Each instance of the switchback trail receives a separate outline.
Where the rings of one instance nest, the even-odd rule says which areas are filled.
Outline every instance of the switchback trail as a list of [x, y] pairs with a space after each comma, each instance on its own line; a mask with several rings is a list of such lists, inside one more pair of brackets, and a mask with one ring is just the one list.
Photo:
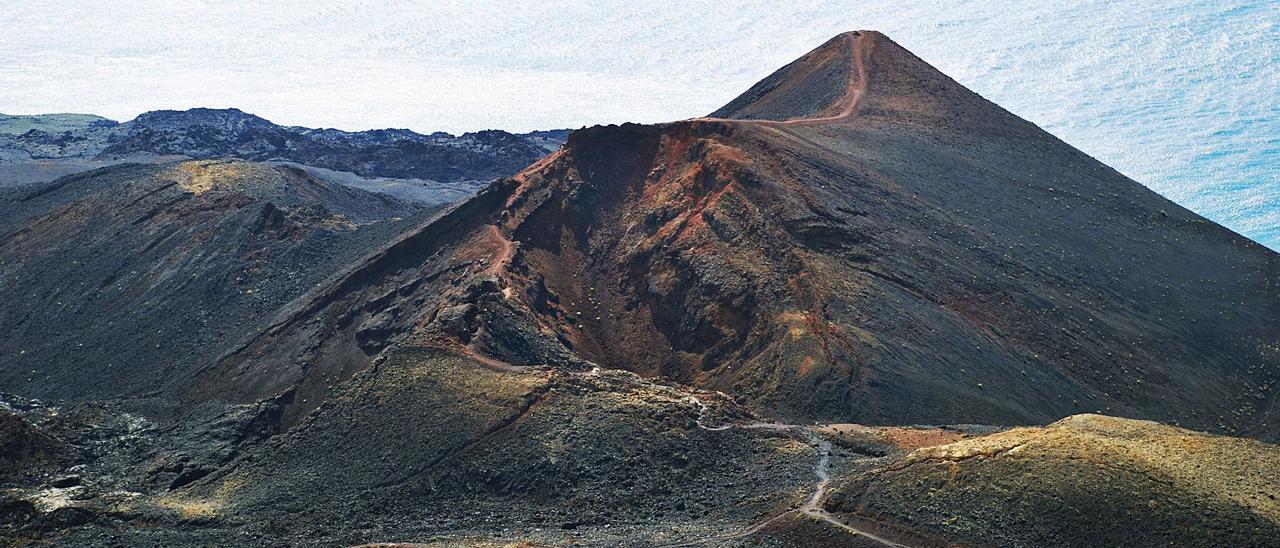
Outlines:
[[822, 508], [820, 504], [830, 480], [830, 461], [832, 444], [815, 432], [814, 428], [807, 426], [762, 422], [709, 426], [703, 421], [709, 406], [696, 396], [689, 396], [701, 409], [695, 423], [699, 428], [710, 431], [722, 431], [736, 428], [743, 429], [759, 429], [803, 433], [808, 441], [818, 449], [819, 457], [814, 466], [816, 480], [813, 490], [802, 506], [782, 512], [741, 531], [677, 544], [665, 545], [671, 547], [681, 547], [696, 546], [717, 541], [726, 541], [744, 538], [754, 534], [787, 515], [796, 512], [814, 517], [852, 535], [860, 536], [877, 544], [893, 548], [910, 548], [909, 546], [886, 539], [875, 534], [844, 523]]
[[[694, 423], [699, 429], [715, 432], [733, 429], [778, 431], [803, 434], [808, 442], [818, 449], [819, 457], [813, 469], [816, 480], [812, 491], [803, 505], [780, 513], [738, 532], [663, 546], [674, 547], [698, 546], [709, 542], [735, 540], [753, 535], [779, 519], [796, 512], [816, 518], [852, 535], [860, 536], [882, 546], [894, 548], [911, 548], [906, 545], [894, 542], [841, 521], [820, 506], [830, 480], [830, 464], [832, 444], [817, 433], [813, 427], [806, 426], [758, 421], [711, 426], [705, 422], [709, 407], [702, 399], [692, 394], [687, 397], [700, 409]], [[517, 373], [531, 370], [532, 366], [518, 366], [486, 356], [469, 346], [463, 348], [463, 354], [490, 369]], [[570, 374], [586, 377], [598, 376], [603, 370], [596, 365], [588, 371]], [[666, 387], [673, 391], [678, 389]]]

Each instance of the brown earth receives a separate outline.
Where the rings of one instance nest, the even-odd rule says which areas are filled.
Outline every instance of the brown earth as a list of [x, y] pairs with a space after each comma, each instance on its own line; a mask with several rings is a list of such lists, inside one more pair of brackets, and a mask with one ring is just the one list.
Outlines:
[[871, 427], [855, 424], [841, 424], [837, 423], [822, 426], [816, 430], [825, 435], [852, 440], [869, 439], [881, 442], [900, 450], [911, 450], [955, 442], [967, 436], [964, 432], [952, 429], [917, 427]]

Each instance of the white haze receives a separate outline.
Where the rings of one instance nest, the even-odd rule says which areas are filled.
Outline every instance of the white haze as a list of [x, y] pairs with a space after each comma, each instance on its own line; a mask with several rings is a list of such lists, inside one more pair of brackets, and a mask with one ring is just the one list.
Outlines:
[[87, 112], [125, 120], [149, 109], [234, 106], [284, 124], [360, 129], [393, 127], [456, 132], [492, 128], [521, 131], [627, 121], [652, 122], [705, 115], [759, 79], [840, 31], [877, 28], [967, 86], [1180, 203], [1272, 247], [1280, 248], [1280, 43], [1280, 1], [1105, 2], [1101, 1], [883, 2], [593, 2], [331, 1], [276, 2], [250, 7], [241, 2], [66, 2], [2, 0], [0, 4], [0, 113]]

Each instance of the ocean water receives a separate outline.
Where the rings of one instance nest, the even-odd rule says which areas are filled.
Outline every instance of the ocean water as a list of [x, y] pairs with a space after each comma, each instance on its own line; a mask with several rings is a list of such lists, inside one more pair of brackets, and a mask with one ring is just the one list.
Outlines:
[[0, 23], [0, 113], [89, 112], [124, 120], [151, 109], [235, 106], [282, 123], [346, 128], [407, 127], [423, 131], [500, 128], [517, 131], [628, 121], [653, 122], [702, 115], [723, 104], [763, 76], [841, 31], [877, 29], [976, 91], [1185, 206], [1269, 246], [1280, 247], [1280, 1], [1058, 1], [791, 2], [690, 0], [685, 2], [573, 1], [526, 3], [450, 0], [408, 2], [387, 0], [279, 2], [256, 6], [222, 2], [139, 0], [116, 2], [5, 0]]
[[966, 85], [1178, 203], [1274, 249], [1280, 249], [1280, 1], [1261, 2], [1074, 2], [1069, 5], [1019, 6], [998, 22], [958, 14], [934, 24], [953, 48], [933, 42], [925, 29], [905, 33], [901, 42]]

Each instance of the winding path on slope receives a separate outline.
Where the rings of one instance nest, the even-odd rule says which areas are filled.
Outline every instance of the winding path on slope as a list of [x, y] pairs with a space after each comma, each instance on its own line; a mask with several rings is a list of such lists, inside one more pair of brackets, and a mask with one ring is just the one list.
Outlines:
[[708, 121], [741, 124], [776, 126], [803, 125], [815, 125], [843, 121], [853, 117], [865, 92], [867, 72], [865, 58], [869, 52], [867, 47], [863, 43], [868, 34], [860, 33], [849, 38], [853, 68], [846, 85], [845, 98], [845, 105], [841, 111], [831, 116], [774, 120], [729, 118], [701, 117], [690, 119], [694, 121]]
[[[733, 429], [757, 429], [803, 433], [811, 444], [818, 448], [819, 458], [814, 466], [815, 482], [813, 490], [802, 506], [778, 514], [738, 532], [668, 546], [696, 546], [710, 542], [740, 539], [757, 533], [781, 518], [796, 512], [814, 517], [850, 534], [862, 537], [880, 545], [895, 548], [910, 548], [843, 522], [819, 506], [830, 481], [830, 457], [832, 445], [816, 433], [812, 427], [756, 421], [748, 423], [709, 426], [702, 421], [709, 407], [697, 396], [689, 396], [700, 409], [696, 424], [699, 428], [709, 431], [721, 431]], [[853, 69], [846, 85], [844, 107], [834, 115], [784, 120], [762, 120], [703, 117], [691, 120], [770, 126], [815, 125], [844, 121], [853, 117], [865, 92], [866, 80], [866, 56], [870, 53], [864, 43], [867, 33], [849, 36]], [[485, 270], [496, 275], [515, 255], [515, 245], [503, 235], [498, 226], [490, 225], [490, 236], [499, 243], [498, 253]], [[508, 372], [523, 372], [529, 370], [531, 366], [519, 366], [487, 356], [468, 345], [461, 350], [467, 356], [489, 369]], [[584, 375], [598, 374], [600, 368], [596, 367]], [[503, 288], [504, 296], [510, 299], [509, 288]]]
[[[700, 429], [714, 432], [734, 429], [755, 430], [767, 430], [803, 434], [810, 443], [818, 449], [819, 457], [813, 468], [816, 480], [813, 489], [803, 505], [780, 513], [740, 531], [675, 544], [661, 545], [668, 548], [698, 546], [711, 542], [741, 539], [757, 533], [769, 525], [793, 513], [799, 513], [813, 517], [852, 535], [861, 537], [882, 546], [893, 548], [912, 548], [907, 545], [895, 542], [841, 521], [820, 506], [831, 478], [830, 471], [831, 443], [819, 435], [813, 427], [760, 421], [710, 426], [704, 420], [710, 407], [695, 395], [688, 395], [689, 400], [700, 408], [694, 424]], [[508, 372], [525, 372], [536, 366], [518, 366], [486, 356], [468, 346], [463, 348], [463, 353], [488, 368]], [[601, 374], [602, 370], [598, 365], [587, 371], [570, 373], [577, 376], [590, 377]], [[672, 392], [678, 389], [671, 387], [663, 387]]]
[[500, 269], [506, 266], [515, 254], [515, 245], [511, 240], [504, 236], [498, 226], [492, 224], [488, 226], [490, 236], [497, 242], [499, 249], [497, 254], [485, 270], [486, 273], [494, 274], [498, 273]]
[[776, 521], [788, 515], [796, 512], [814, 517], [828, 524], [853, 535], [862, 537], [879, 545], [894, 548], [911, 548], [906, 545], [898, 543], [842, 522], [819, 505], [831, 480], [830, 469], [831, 443], [817, 434], [812, 427], [756, 421], [748, 423], [708, 426], [703, 421], [709, 406], [696, 396], [690, 396], [693, 402], [700, 407], [699, 415], [695, 421], [699, 428], [710, 431], [721, 431], [733, 429], [760, 429], [803, 433], [811, 444], [818, 448], [819, 458], [814, 467], [814, 473], [817, 478], [813, 490], [803, 505], [798, 508], [785, 511], [738, 532], [664, 546], [673, 547], [686, 547], [702, 545], [711, 542], [741, 539], [757, 533]]
[[[511, 240], [504, 236], [497, 225], [488, 225], [488, 236], [498, 244], [497, 252], [485, 269], [485, 273], [500, 277], [503, 269], [508, 266], [516, 252], [516, 245]], [[460, 352], [488, 369], [505, 372], [523, 372], [529, 370], [530, 366], [515, 365], [508, 362], [496, 359], [476, 350], [472, 344], [468, 344], [461, 347]], [[510, 299], [513, 295], [510, 287], [505, 283], [502, 292], [504, 297]]]

